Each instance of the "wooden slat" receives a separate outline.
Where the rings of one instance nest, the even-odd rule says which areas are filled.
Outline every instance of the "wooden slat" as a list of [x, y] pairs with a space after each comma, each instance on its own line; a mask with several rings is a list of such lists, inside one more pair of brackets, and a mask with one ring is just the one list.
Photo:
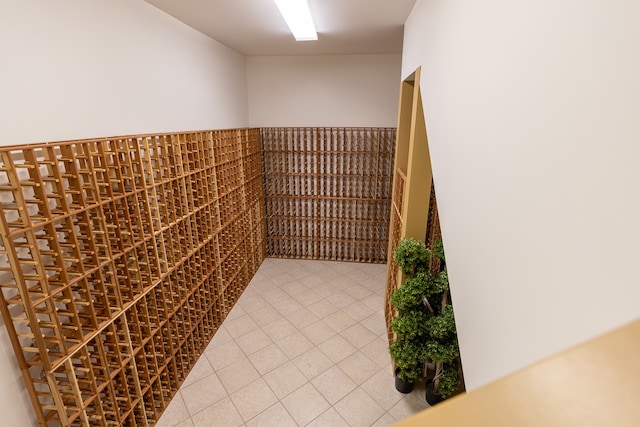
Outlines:
[[[383, 263], [387, 258], [389, 216], [391, 203], [392, 168], [394, 153], [395, 129], [383, 128], [262, 128], [262, 139], [264, 160], [266, 224], [268, 232], [266, 248], [269, 256], [278, 257]], [[393, 141], [386, 145], [380, 141]]]
[[259, 129], [233, 130], [139, 135], [0, 148], [0, 261], [2, 314], [41, 425], [87, 426], [154, 425], [265, 257], [264, 195]]

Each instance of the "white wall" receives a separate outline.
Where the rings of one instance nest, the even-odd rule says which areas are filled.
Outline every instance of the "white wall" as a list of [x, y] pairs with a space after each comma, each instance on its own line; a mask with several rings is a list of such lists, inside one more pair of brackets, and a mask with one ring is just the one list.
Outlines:
[[[244, 57], [188, 27], [140, 0], [104, 0], [88, 2], [77, 0], [42, 1], [24, 0], [19, 2], [2, 1], [0, 17], [0, 145], [152, 132], [239, 127], [248, 126], [248, 113]], [[0, 324], [0, 424], [15, 427], [36, 425], [32, 408], [10, 346], [4, 325]]]
[[282, 56], [256, 56], [247, 58], [247, 80], [249, 96], [249, 119], [251, 127], [296, 126], [347, 126], [395, 127], [397, 123], [397, 110], [401, 57], [398, 53], [375, 55]]
[[89, 2], [77, 0], [44, 1], [26, 0], [18, 2], [3, 1], [0, 22], [0, 145], [152, 132], [238, 127], [248, 126], [248, 117], [244, 57], [176, 20], [141, 0], [102, 0]]
[[[457, 0], [419, 0], [406, 24], [402, 76], [407, 76], [421, 64], [423, 99], [464, 368], [470, 390], [533, 362], [640, 316], [640, 278], [638, 270], [640, 255], [640, 166], [640, 100], [640, 3], [632, 1], [528, 0], [524, 1], [488, 0], [480, 2]], [[584, 375], [596, 375], [600, 367], [596, 366]]]
[[0, 425], [7, 426], [24, 427], [37, 425], [37, 420], [17, 362], [5, 328], [4, 323], [0, 318], [0, 416], [1, 418]]

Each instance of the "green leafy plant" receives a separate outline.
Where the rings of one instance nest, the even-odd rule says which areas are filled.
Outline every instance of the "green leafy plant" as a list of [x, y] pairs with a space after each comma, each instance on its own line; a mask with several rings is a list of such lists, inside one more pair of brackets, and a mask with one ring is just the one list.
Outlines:
[[436, 365], [434, 379], [434, 390], [444, 398], [448, 397], [460, 388], [460, 379], [458, 373], [460, 368], [459, 349], [453, 307], [450, 300], [448, 275], [445, 264], [445, 258], [442, 240], [438, 239], [434, 244], [433, 256], [440, 260], [440, 271], [434, 275], [427, 293], [427, 299], [431, 301], [433, 309], [433, 314], [427, 321], [427, 332], [428, 338], [425, 347], [426, 357]]
[[[398, 311], [398, 315], [391, 323], [391, 327], [397, 337], [390, 347], [390, 353], [398, 370], [398, 377], [405, 381], [414, 381], [422, 378], [424, 373], [424, 361], [429, 360], [436, 365], [434, 379], [434, 390], [445, 398], [456, 392], [460, 387], [459, 364], [459, 352], [453, 307], [450, 301], [448, 276], [445, 265], [444, 249], [440, 239], [435, 242], [433, 254], [423, 242], [405, 237], [394, 250], [393, 259], [405, 276], [401, 286], [392, 293], [390, 297], [392, 304]], [[431, 258], [439, 259], [440, 270], [429, 271]]]
[[398, 377], [406, 382], [413, 382], [423, 377], [424, 373], [424, 349], [419, 341], [409, 340], [395, 340], [390, 346], [390, 353], [397, 368], [399, 368]]
[[457, 363], [453, 364], [444, 364], [443, 369], [437, 379], [439, 383], [438, 386], [438, 392], [443, 398], [447, 398], [457, 391], [460, 385], [460, 380], [458, 372], [458, 367]]
[[425, 311], [412, 310], [404, 315], [396, 317], [391, 324], [392, 329], [396, 334], [397, 336], [402, 337], [404, 341], [417, 340], [426, 336], [428, 332], [428, 323], [429, 317]]
[[427, 321], [426, 328], [430, 336], [431, 337], [437, 340], [442, 340], [450, 337], [456, 335], [455, 320], [452, 305], [447, 305], [443, 311], [440, 314], [429, 317]]
[[394, 252], [394, 260], [398, 265], [405, 275], [403, 284], [391, 294], [390, 298], [393, 305], [398, 310], [398, 314], [391, 324], [392, 329], [396, 333], [396, 338], [390, 347], [390, 353], [398, 370], [398, 378], [406, 382], [411, 382], [423, 378], [424, 374], [425, 348], [428, 316], [424, 306], [424, 299], [428, 289], [432, 287], [433, 278], [425, 273], [430, 257], [430, 253], [424, 244], [414, 239], [403, 239], [396, 248]]
[[423, 310], [424, 298], [433, 286], [432, 282], [433, 278], [425, 272], [418, 272], [415, 276], [406, 279], [402, 286], [401, 286], [392, 293], [390, 299], [395, 308], [400, 312], [405, 312], [414, 309]]
[[426, 269], [430, 258], [430, 253], [423, 242], [417, 240], [412, 238], [404, 238], [399, 243], [394, 252], [393, 260], [400, 268], [403, 274], [413, 276], [418, 271]]

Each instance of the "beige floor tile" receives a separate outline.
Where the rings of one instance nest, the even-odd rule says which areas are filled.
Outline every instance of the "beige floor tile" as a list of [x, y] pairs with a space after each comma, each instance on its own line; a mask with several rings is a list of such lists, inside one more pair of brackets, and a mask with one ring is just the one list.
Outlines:
[[244, 354], [238, 345], [232, 340], [218, 346], [210, 349], [205, 352], [205, 356], [210, 363], [214, 370], [218, 371], [232, 364], [244, 356]]
[[385, 413], [371, 426], [374, 427], [387, 427], [393, 425], [399, 420], [395, 420], [390, 414], [386, 413]]
[[293, 362], [288, 362], [270, 372], [263, 377], [272, 390], [273, 390], [277, 397], [281, 399], [288, 395], [298, 388], [307, 383], [307, 379], [299, 369], [297, 368]]
[[307, 304], [307, 309], [317, 316], [317, 317], [321, 319], [337, 311], [338, 308], [323, 299], [308, 305]]
[[281, 350], [291, 359], [305, 352], [314, 346], [312, 342], [307, 339], [301, 332], [297, 331], [293, 333], [280, 340], [276, 341], [276, 343]]
[[333, 406], [348, 423], [352, 427], [369, 427], [379, 418], [385, 413], [384, 409], [373, 400], [369, 395], [358, 387], [335, 405]]
[[[282, 270], [280, 272], [270, 277], [270, 281], [271, 280], [278, 285], [282, 287], [284, 285], [291, 282], [296, 280], [294, 277], [287, 272], [282, 272]], [[286, 262], [282, 264], [285, 266], [283, 269], [286, 269]]]
[[245, 296], [248, 289], [250, 288], [247, 288], [240, 299], [238, 300], [237, 304], [241, 306], [247, 314], [254, 311], [261, 309], [265, 306], [266, 302], [260, 295], [255, 295], [247, 297]]
[[332, 268], [337, 263], [333, 261], [319, 261], [317, 262], [313, 260], [305, 260], [301, 263], [305, 268], [314, 273], [317, 274]]
[[285, 284], [281, 285], [280, 289], [284, 291], [290, 296], [294, 296], [299, 293], [308, 290], [308, 288], [302, 280], [296, 279], [296, 280], [289, 282]]
[[275, 288], [275, 289], [263, 293], [262, 295], [266, 302], [270, 303], [268, 304], [273, 304], [285, 298], [289, 297], [289, 295], [285, 292], [279, 288]]
[[[242, 294], [241, 297], [246, 299], [250, 299], [256, 297], [260, 297], [260, 294], [256, 289], [247, 287]], [[247, 307], [242, 306], [245, 311], [248, 311]], [[240, 302], [239, 300], [238, 303]]]
[[338, 365], [355, 383], [359, 385], [368, 380], [381, 370], [380, 367], [360, 351], [357, 351], [352, 354], [338, 363]]
[[350, 296], [356, 300], [360, 300], [370, 295], [373, 292], [365, 286], [358, 284], [353, 284], [350, 286], [346, 287], [343, 291]]
[[243, 419], [237, 411], [230, 398], [228, 397], [214, 404], [209, 406], [205, 409], [192, 417], [194, 427], [218, 427], [222, 426], [229, 427], [238, 427], [243, 425]]
[[313, 344], [317, 345], [336, 335], [336, 332], [323, 321], [319, 320], [302, 329], [301, 331]]
[[391, 360], [388, 348], [389, 345], [387, 339], [377, 338], [376, 339], [362, 348], [361, 347], [361, 351], [374, 362], [382, 368], [387, 368], [391, 369]]
[[307, 289], [294, 295], [293, 294], [293, 298], [305, 307], [312, 304], [317, 302], [323, 299], [323, 298], [311, 289]]
[[280, 319], [282, 317], [281, 313], [269, 305], [265, 301], [265, 305], [261, 308], [257, 310], [248, 313], [251, 318], [259, 325], [265, 325]]
[[300, 371], [304, 374], [307, 379], [311, 380], [326, 370], [333, 365], [333, 362], [323, 353], [316, 347], [314, 347], [301, 355], [293, 359], [293, 362]]
[[375, 311], [383, 310], [384, 308], [384, 298], [381, 296], [377, 294], [374, 293], [359, 301], [365, 304], [370, 308]]
[[357, 301], [349, 306], [343, 309], [348, 315], [358, 322], [363, 320], [374, 313], [374, 310], [373, 310], [365, 304], [359, 301]]
[[204, 353], [198, 360], [185, 380], [182, 385], [183, 388], [205, 377], [214, 373], [214, 371], [210, 363]]
[[239, 318], [247, 314], [246, 313], [246, 312], [240, 305], [236, 304], [228, 314], [225, 320], [231, 321]]
[[[427, 407], [424, 397], [424, 388], [406, 396], [397, 394], [393, 385], [384, 314], [384, 301], [386, 266], [355, 263], [276, 259], [266, 259], [238, 302], [205, 351], [205, 357], [198, 362], [157, 425], [161, 427], [238, 426], [262, 427], [303, 425], [340, 427], [348, 424], [386, 426], [396, 420], [405, 418]], [[332, 408], [329, 401], [337, 403]]]
[[307, 427], [349, 427], [348, 423], [341, 417], [336, 410], [332, 407], [316, 418], [312, 422], [307, 425]]
[[263, 379], [261, 378], [231, 394], [231, 398], [236, 408], [244, 420], [247, 421], [264, 411], [278, 401], [278, 399]]
[[297, 427], [297, 423], [293, 419], [281, 403], [278, 402], [255, 417], [246, 423], [246, 427]]
[[336, 312], [327, 316], [322, 320], [330, 327], [336, 332], [339, 333], [355, 324], [355, 320], [343, 311], [340, 310]]
[[316, 315], [306, 308], [302, 306], [302, 308], [292, 313], [287, 316], [287, 320], [295, 326], [300, 330], [309, 325], [319, 320], [319, 319]]
[[249, 355], [273, 343], [273, 341], [259, 328], [234, 340], [237, 344], [246, 355]]
[[381, 311], [372, 314], [366, 318], [360, 321], [360, 324], [366, 327], [377, 336], [384, 336], [387, 332], [386, 323], [383, 312]]
[[329, 408], [329, 404], [320, 393], [316, 390], [314, 386], [309, 383], [307, 383], [280, 401], [284, 406], [294, 419], [300, 425], [305, 425], [317, 417]]
[[264, 375], [281, 365], [288, 362], [289, 358], [285, 355], [275, 343], [273, 343], [249, 355], [248, 357], [258, 372], [262, 375]]
[[326, 270], [321, 270], [321, 271], [308, 274], [304, 277], [300, 279], [299, 280], [303, 283], [304, 283], [306, 287], [310, 289], [314, 289], [317, 287], [321, 286], [325, 281], [326, 280], [319, 276], [319, 272], [320, 274]]
[[289, 322], [284, 318], [280, 318], [280, 319], [262, 326], [263, 331], [275, 342], [277, 342], [297, 331], [297, 329]]
[[390, 371], [384, 370], [379, 371], [368, 380], [361, 385], [361, 388], [381, 406], [387, 411], [391, 409], [397, 402], [404, 398], [405, 395], [397, 391], [394, 384], [394, 378]]
[[402, 420], [428, 408], [429, 406], [423, 393], [419, 393], [419, 390], [414, 390], [411, 394], [404, 397], [393, 406], [388, 412], [391, 416], [397, 420]]
[[361, 348], [367, 344], [373, 341], [377, 336], [367, 328], [360, 324], [356, 324], [342, 331], [340, 335], [357, 348]]
[[336, 307], [341, 309], [347, 307], [351, 304], [357, 301], [356, 300], [342, 291], [336, 286], [337, 290], [333, 293], [325, 298], [326, 301], [332, 304]]
[[244, 357], [232, 364], [218, 371], [218, 376], [228, 393], [232, 393], [251, 383], [260, 377], [260, 375], [250, 362], [248, 358]]
[[317, 346], [328, 357], [335, 363], [339, 362], [355, 352], [357, 349], [343, 338], [338, 335], [330, 338]]
[[337, 288], [333, 285], [327, 282], [326, 282], [319, 286], [314, 288], [314, 292], [315, 292], [323, 298], [327, 298], [337, 293], [338, 292], [338, 288]]
[[[175, 427], [194, 427], [194, 424], [191, 418], [188, 419], [175, 425]], [[158, 426], [158, 424], [155, 425]]]
[[290, 296], [289, 296], [282, 299], [272, 303], [273, 307], [279, 311], [286, 318], [290, 313], [292, 313], [304, 307], [298, 302]]
[[268, 275], [263, 273], [263, 269], [259, 269], [251, 280], [248, 286], [249, 287], [256, 290], [268, 289], [277, 286], [270, 279]]
[[332, 269], [341, 273], [342, 274], [347, 275], [354, 271], [355, 270], [355, 266], [351, 263], [345, 262], [336, 262], [332, 264]]
[[249, 315], [244, 315], [230, 321], [225, 320], [224, 324], [231, 337], [237, 338], [259, 328], [256, 323]]
[[224, 327], [225, 326], [220, 326], [216, 332], [213, 338], [207, 347], [205, 351], [212, 349], [214, 347], [216, 347], [226, 343], [233, 339]]
[[189, 412], [192, 416], [213, 403], [226, 397], [227, 392], [215, 373], [214, 373], [190, 385], [180, 388], [180, 393]]
[[323, 280], [323, 283], [342, 275], [342, 273], [331, 268], [327, 268], [322, 270], [315, 273], [317, 276]]
[[[360, 282], [371, 279], [371, 275], [361, 269], [357, 267], [348, 275], [350, 279], [356, 282]], [[357, 296], [358, 299], [362, 296]]]
[[291, 268], [287, 269], [288, 274], [289, 274], [297, 280], [299, 281], [303, 280], [311, 274], [312, 272], [309, 270], [303, 265], [298, 265], [292, 264]]
[[174, 426], [188, 419], [190, 415], [186, 406], [182, 398], [181, 393], [177, 393], [171, 401], [165, 410], [157, 424], [158, 427], [167, 427]]
[[329, 403], [333, 405], [343, 398], [357, 387], [357, 384], [350, 379], [340, 368], [334, 365], [311, 381], [311, 382]]

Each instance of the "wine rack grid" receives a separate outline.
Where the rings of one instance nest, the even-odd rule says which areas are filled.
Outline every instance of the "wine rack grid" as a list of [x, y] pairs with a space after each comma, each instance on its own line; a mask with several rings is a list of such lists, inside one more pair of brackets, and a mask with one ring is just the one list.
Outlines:
[[389, 225], [396, 132], [395, 128], [262, 128], [263, 159], [267, 237], [266, 248], [268, 256], [273, 257], [384, 263], [387, 259]]
[[70, 426], [153, 426], [265, 257], [264, 196], [259, 128], [230, 130], [142, 135], [6, 147], [0, 147], [0, 308], [40, 424]]

